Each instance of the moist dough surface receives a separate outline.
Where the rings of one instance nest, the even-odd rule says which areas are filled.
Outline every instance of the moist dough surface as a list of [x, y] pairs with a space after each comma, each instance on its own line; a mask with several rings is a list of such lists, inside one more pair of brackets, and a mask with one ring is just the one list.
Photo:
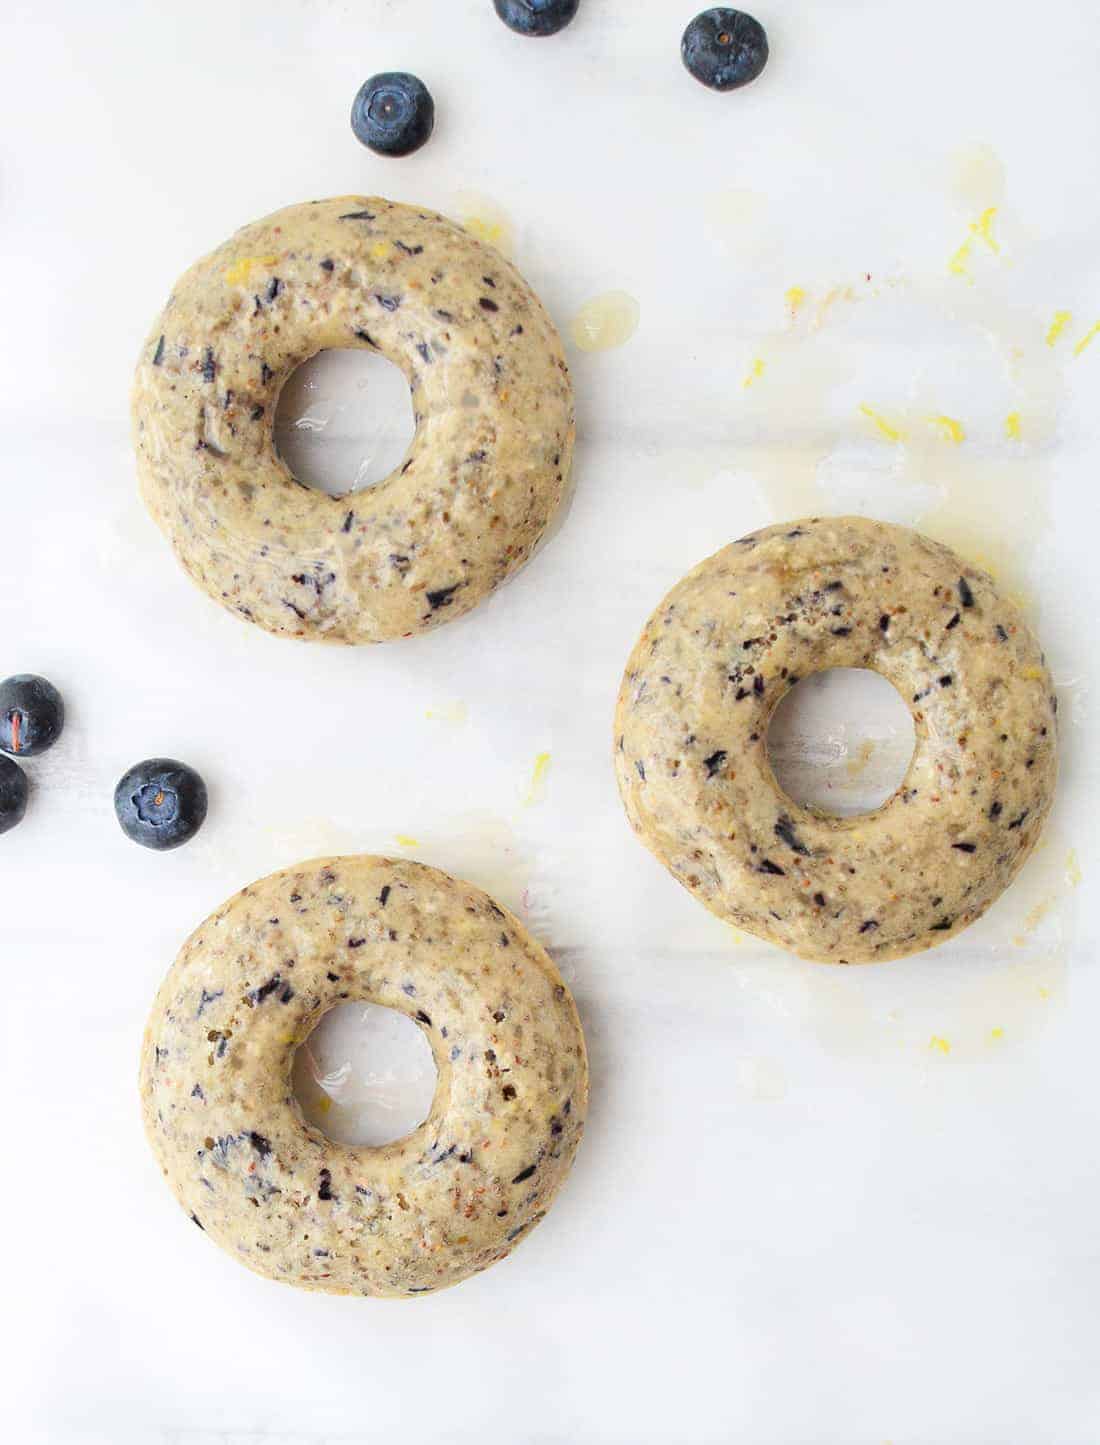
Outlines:
[[[1007, 887], [1035, 845], [1053, 798], [1057, 768], [1054, 688], [1038, 644], [1017, 610], [985, 575], [945, 547], [908, 529], [850, 516], [782, 524], [752, 534], [714, 554], [675, 586], [649, 620], [628, 662], [617, 707], [615, 761], [620, 792], [631, 824], [648, 848], [711, 912], [810, 960], [853, 963], [897, 958], [939, 944], [978, 918]], [[798, 805], [781, 791], [767, 759], [766, 742], [770, 714], [798, 678], [833, 667], [874, 669], [896, 686], [915, 718], [916, 746], [906, 778], [879, 810], [853, 818], [830, 817]]]
[[[559, 506], [571, 466], [574, 437], [573, 393], [558, 333], [537, 298], [509, 261], [439, 214], [373, 197], [352, 196], [291, 206], [245, 228], [183, 275], [143, 346], [132, 393], [133, 432], [143, 498], [189, 575], [217, 602], [274, 633], [340, 643], [377, 642], [423, 632], [467, 612], [526, 561]], [[279, 391], [292, 370], [324, 348], [373, 348], [403, 370], [411, 388], [417, 432], [401, 467], [375, 487], [337, 499], [296, 482], [276, 452], [273, 427]]]
[[[585, 1122], [588, 1074], [584, 1039], [574, 1003], [547, 953], [512, 915], [471, 885], [412, 862], [365, 856], [320, 860], [272, 875], [245, 889], [206, 920], [184, 946], [155, 999], [142, 1047], [141, 1088], [146, 1133], [168, 1182], [192, 1220], [237, 1259], [260, 1274], [308, 1289], [376, 1296], [407, 1296], [453, 1285], [505, 1256], [543, 1216], [570, 1168]], [[350, 998], [397, 1009], [418, 1023], [431, 1043], [440, 1079], [429, 1117], [412, 1135], [379, 1148], [337, 1145], [304, 1121], [291, 1090], [293, 1052], [328, 1009]]]

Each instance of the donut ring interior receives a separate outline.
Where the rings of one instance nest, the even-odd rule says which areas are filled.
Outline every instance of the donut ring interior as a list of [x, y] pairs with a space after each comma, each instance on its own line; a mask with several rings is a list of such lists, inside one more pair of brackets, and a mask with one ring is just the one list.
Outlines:
[[[475, 887], [413, 862], [366, 856], [320, 860], [272, 875], [245, 889], [206, 920], [188, 940], [157, 995], [146, 1030], [140, 1068], [145, 1129], [162, 1171], [190, 1219], [235, 1258], [261, 1275], [312, 1290], [374, 1296], [410, 1296], [451, 1286], [505, 1257], [543, 1217], [571, 1166], [585, 1125], [588, 1074], [584, 1039], [574, 1002], [548, 955], [513, 916]], [[304, 1120], [290, 1085], [294, 1052], [327, 1009], [352, 998], [404, 1012], [423, 1029], [432, 1046], [439, 1082], [428, 1118], [408, 1136], [378, 1148], [335, 1144]]]
[[[629, 820], [644, 843], [685, 887], [722, 919], [806, 958], [843, 964], [892, 959], [940, 944], [978, 918], [1008, 886], [1035, 845], [1052, 802], [1057, 774], [1056, 697], [1040, 646], [1018, 611], [987, 576], [940, 544], [907, 529], [851, 516], [774, 525], [723, 548], [678, 583], [653, 613], [628, 662], [617, 705], [615, 760], [619, 789]], [[882, 807], [865, 815], [843, 819], [800, 806], [782, 792], [767, 759], [769, 717], [785, 693], [807, 674], [837, 667], [873, 669], [893, 683], [912, 711], [917, 743], [904, 781]]]
[[[371, 197], [346, 197], [290, 206], [245, 228], [182, 276], [143, 346], [132, 393], [133, 434], [143, 499], [189, 575], [218, 603], [275, 634], [340, 643], [376, 642], [421, 633], [469, 611], [527, 560], [558, 508], [569, 476], [574, 442], [573, 392], [558, 334], [538, 299], [509, 261], [439, 214]], [[401, 467], [373, 488], [336, 499], [297, 482], [277, 454], [273, 424], [281, 386], [300, 364], [324, 348], [372, 348], [402, 369], [411, 386], [416, 433]]]

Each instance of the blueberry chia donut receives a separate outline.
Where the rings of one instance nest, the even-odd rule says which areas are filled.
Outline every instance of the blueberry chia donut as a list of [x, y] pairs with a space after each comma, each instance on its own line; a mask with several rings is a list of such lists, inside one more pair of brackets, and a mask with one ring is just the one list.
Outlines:
[[[675, 877], [719, 917], [806, 958], [840, 964], [894, 959], [937, 945], [978, 918], [1008, 886], [1036, 843], [1052, 801], [1057, 770], [1054, 690], [1040, 647], [1017, 611], [987, 576], [938, 543], [907, 529], [851, 516], [784, 524], [753, 533], [708, 558], [673, 588], [649, 620], [630, 658], [617, 704], [615, 761], [621, 796], [634, 831]], [[917, 737], [913, 758], [901, 786], [883, 806], [867, 815], [844, 819], [800, 806], [782, 792], [768, 762], [766, 742], [770, 714], [799, 677], [836, 667], [873, 669], [891, 681], [911, 708]]]
[[[377, 857], [344, 857], [304, 864], [260, 880], [223, 905], [187, 941], [157, 995], [145, 1034], [140, 1070], [145, 1129], [164, 1174], [189, 1218], [236, 1258], [260, 1274], [308, 1289], [371, 1296], [408, 1296], [452, 1286], [503, 1257], [542, 1219], [569, 1170], [583, 1130], [587, 1098], [587, 1054], [575, 1005], [550, 958], [519, 922], [480, 890], [423, 865]], [[439, 1081], [428, 1119], [409, 1136], [377, 1148], [335, 1144], [304, 1121], [290, 1086], [294, 1052], [326, 1010], [350, 998], [401, 1010], [422, 1028], [432, 1045]]]
[[[441, 215], [376, 198], [352, 196], [291, 206], [245, 228], [182, 276], [144, 345], [133, 388], [133, 430], [143, 499], [189, 575], [217, 602], [273, 633], [340, 643], [377, 642], [427, 631], [470, 610], [527, 560], [560, 503], [571, 463], [574, 437], [573, 393], [558, 334], [535, 295], [508, 261]], [[401, 368], [411, 387], [417, 431], [401, 468], [369, 490], [337, 499], [296, 482], [276, 452], [273, 425], [281, 386], [303, 360], [331, 348], [371, 348]]]

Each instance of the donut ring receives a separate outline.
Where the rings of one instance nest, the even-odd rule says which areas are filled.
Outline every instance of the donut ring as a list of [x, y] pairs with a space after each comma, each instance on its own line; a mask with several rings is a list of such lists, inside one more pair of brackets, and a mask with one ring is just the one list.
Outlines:
[[[451, 1286], [505, 1257], [542, 1217], [569, 1170], [583, 1130], [587, 1099], [587, 1055], [575, 1004], [548, 955], [515, 918], [477, 888], [416, 863], [366, 856], [320, 860], [272, 875], [245, 889], [213, 914], [187, 941], [157, 995], [145, 1033], [140, 1086], [147, 1135], [167, 1180], [190, 1218], [228, 1252], [259, 1274], [312, 1290], [372, 1296], [407, 1296]], [[430, 1040], [440, 1078], [430, 1114], [413, 1134], [378, 1148], [337, 1145], [303, 1120], [290, 1084], [294, 1051], [328, 1008], [352, 998], [399, 1010], [418, 1023]]]
[[[633, 829], [673, 875], [717, 916], [806, 958], [840, 964], [898, 958], [939, 944], [978, 918], [1008, 886], [1034, 846], [1052, 802], [1056, 778], [1056, 698], [1040, 647], [1015, 607], [998, 593], [992, 580], [943, 546], [907, 529], [850, 516], [771, 526], [722, 549], [677, 584], [650, 618], [630, 658], [618, 700], [615, 761], [620, 792]], [[911, 705], [917, 737], [913, 758], [902, 785], [882, 807], [864, 816], [840, 818], [801, 807], [781, 791], [768, 761], [766, 743], [770, 714], [798, 678], [837, 666], [881, 672]]]
[[[143, 348], [132, 392], [133, 431], [143, 498], [186, 571], [216, 601], [272, 633], [347, 644], [377, 642], [427, 631], [470, 610], [527, 560], [561, 502], [571, 464], [574, 436], [573, 393], [558, 334], [535, 295], [508, 261], [441, 215], [375, 198], [346, 197], [292, 206], [246, 227], [182, 276]], [[417, 430], [401, 468], [370, 489], [338, 499], [297, 483], [275, 450], [274, 419], [281, 386], [302, 361], [327, 348], [373, 348], [401, 369], [410, 383]]]

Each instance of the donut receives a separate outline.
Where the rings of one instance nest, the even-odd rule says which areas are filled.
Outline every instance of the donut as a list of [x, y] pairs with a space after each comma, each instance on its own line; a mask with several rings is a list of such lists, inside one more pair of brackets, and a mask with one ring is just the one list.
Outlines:
[[[187, 941], [159, 990], [145, 1031], [140, 1080], [145, 1130], [162, 1171], [190, 1220], [238, 1260], [263, 1276], [312, 1290], [369, 1296], [407, 1297], [452, 1286], [504, 1257], [543, 1217], [570, 1169], [585, 1123], [588, 1078], [585, 1043], [575, 1004], [550, 958], [516, 918], [475, 887], [413, 862], [361, 855], [321, 860], [279, 872], [246, 888], [209, 917]], [[428, 1035], [438, 1071], [437, 1091], [426, 1121], [407, 1137], [377, 1148], [336, 1144], [305, 1121], [290, 1086], [294, 1052], [326, 1010], [350, 998], [402, 1011]]]
[[[841, 964], [898, 958], [942, 943], [978, 918], [1008, 886], [1039, 838], [1056, 783], [1056, 697], [1042, 652], [1016, 607], [980, 572], [942, 545], [908, 529], [851, 516], [774, 525], [744, 537], [704, 561], [674, 587], [648, 621], [627, 665], [617, 704], [615, 762], [620, 793], [633, 830], [679, 882], [721, 919], [808, 959]], [[862, 816], [842, 818], [800, 806], [782, 791], [769, 764], [766, 742], [770, 715], [799, 678], [835, 667], [872, 669], [890, 680], [910, 707], [917, 739], [906, 778], [882, 807]]]
[[[132, 396], [133, 435], [143, 500], [190, 577], [221, 605], [275, 634], [351, 645], [420, 634], [466, 613], [524, 563], [559, 507], [571, 466], [574, 438], [573, 392], [558, 333], [537, 298], [509, 261], [439, 214], [373, 197], [348, 196], [292, 206], [246, 227], [181, 277], [141, 351]], [[411, 387], [416, 432], [401, 467], [372, 488], [336, 499], [297, 482], [277, 454], [273, 427], [280, 390], [291, 372], [319, 350], [366, 347], [402, 369]]]

